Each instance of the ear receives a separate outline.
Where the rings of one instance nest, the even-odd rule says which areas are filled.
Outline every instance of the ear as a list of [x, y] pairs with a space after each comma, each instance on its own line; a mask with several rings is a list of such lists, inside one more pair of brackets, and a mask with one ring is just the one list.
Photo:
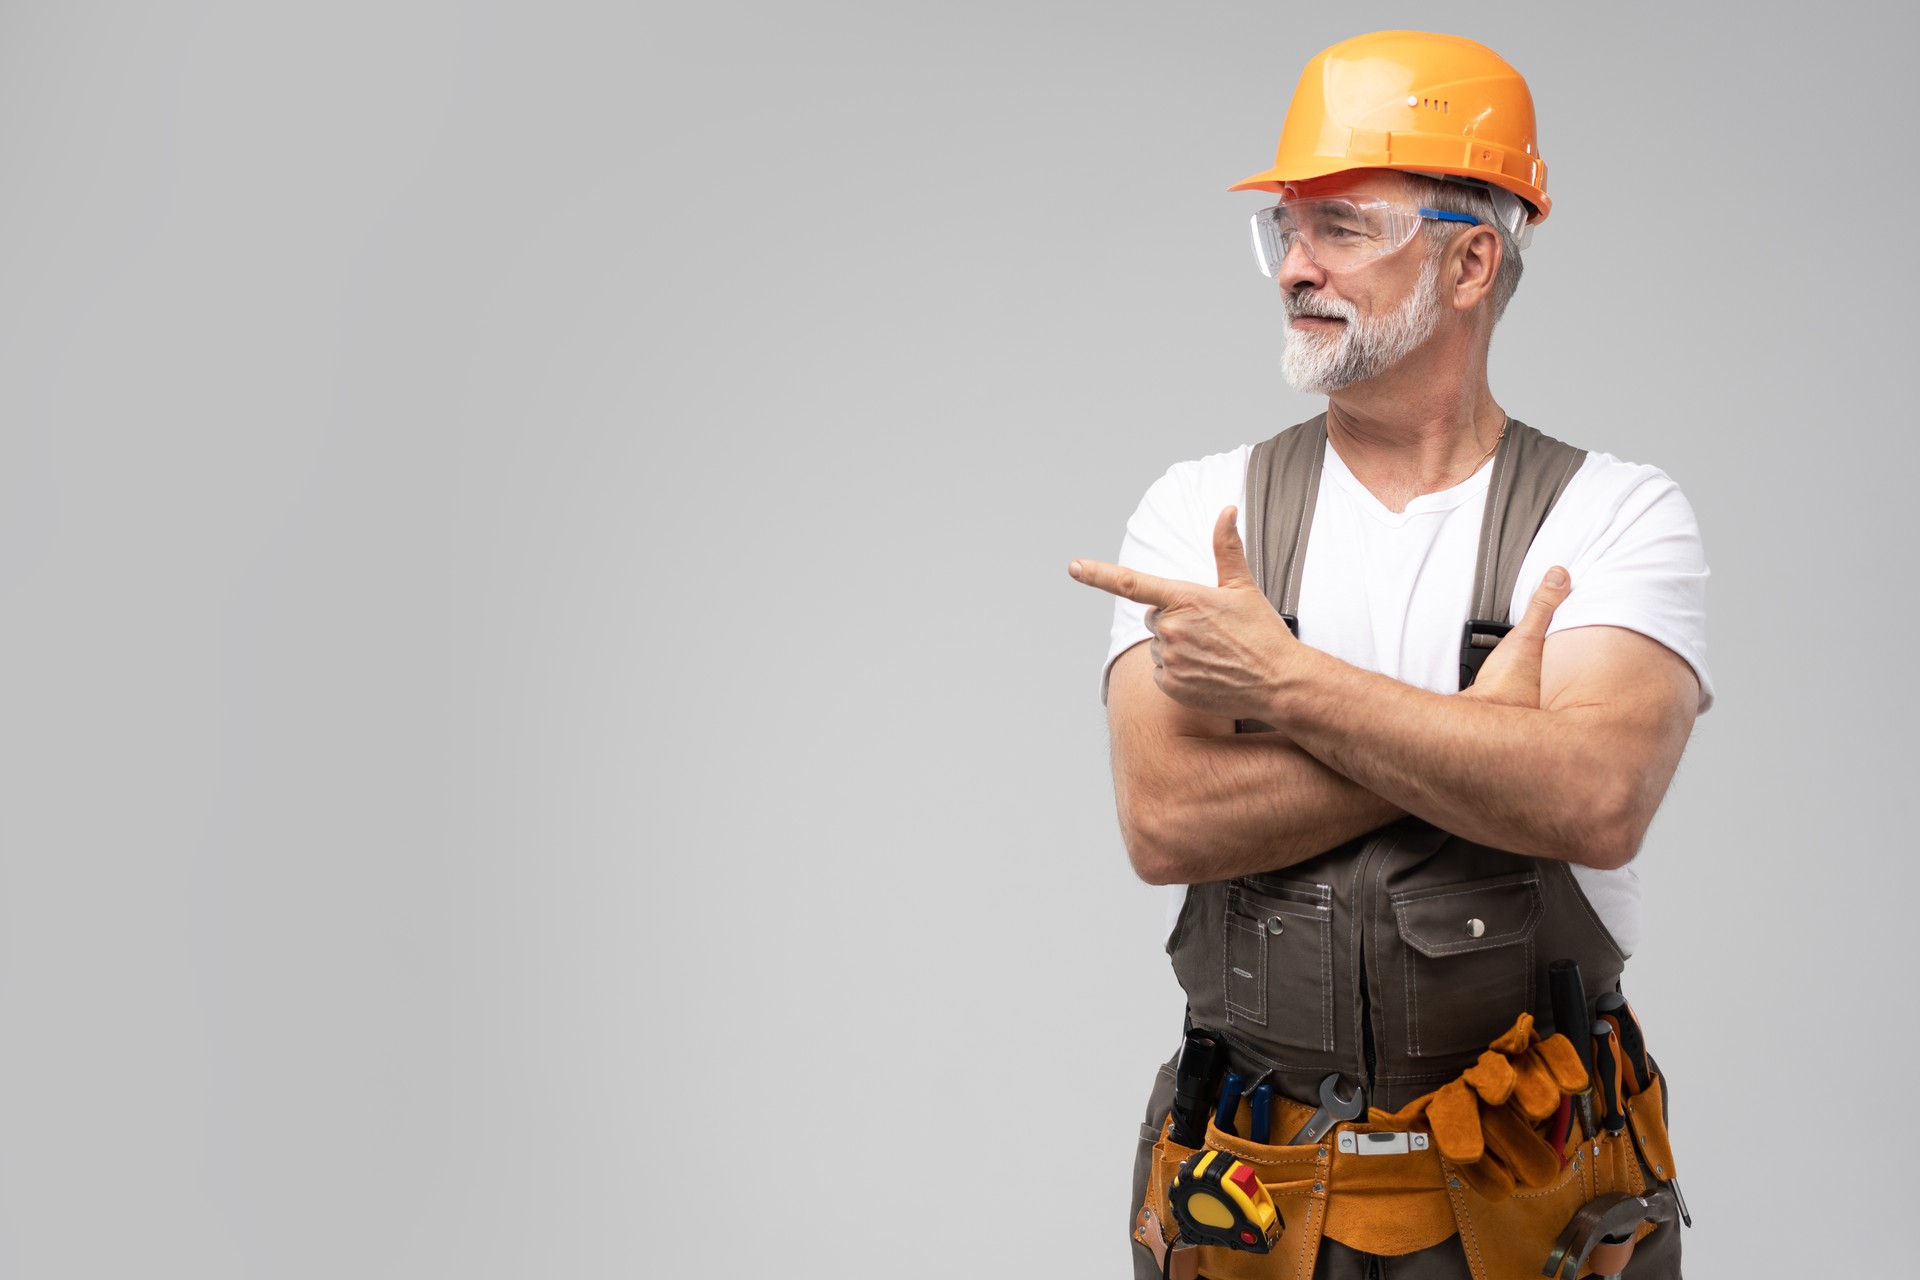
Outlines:
[[1469, 312], [1491, 296], [1503, 255], [1503, 248], [1499, 233], [1492, 227], [1484, 224], [1467, 228], [1464, 233], [1456, 236], [1451, 249], [1451, 256], [1456, 266], [1456, 274], [1453, 281], [1451, 301], [1456, 311]]

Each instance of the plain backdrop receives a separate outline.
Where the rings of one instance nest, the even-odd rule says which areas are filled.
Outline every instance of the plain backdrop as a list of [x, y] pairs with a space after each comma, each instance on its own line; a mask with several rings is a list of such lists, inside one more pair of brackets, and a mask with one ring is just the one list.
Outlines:
[[1851, 1275], [1893, 1260], [1910, 1233], [1903, 1075], [1914, 1060], [1911, 839], [1915, 232], [1911, 11], [1889, 5], [939, 4], [32, 3], [5, 0], [0, 35], [0, 1275], [74, 1277], [1120, 1276], [1135, 1130], [1153, 1068], [1176, 1040], [1181, 1000], [1161, 950], [1164, 895], [1132, 878], [1116, 828], [1099, 681], [1111, 602], [1066, 576], [1071, 557], [1113, 558], [1140, 494], [1169, 464], [1259, 440], [1319, 409], [1280, 381], [1281, 308], [1250, 259], [1244, 222], [1261, 197], [1224, 188], [1269, 163], [1292, 85], [1315, 51], [1365, 29], [1433, 26], [1490, 43], [1531, 80], [1555, 204], [1492, 353], [1501, 404], [1550, 434], [1668, 470], [1698, 511], [1712, 569], [1709, 655], [1719, 688], [1641, 855], [1649, 936], [1626, 981], [1671, 1078], [1693, 1276]]

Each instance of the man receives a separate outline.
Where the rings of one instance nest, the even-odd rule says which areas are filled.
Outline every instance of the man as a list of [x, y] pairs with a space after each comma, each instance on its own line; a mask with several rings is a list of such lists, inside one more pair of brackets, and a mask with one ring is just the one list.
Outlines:
[[[1490, 338], [1520, 278], [1520, 248], [1550, 210], [1525, 81], [1488, 48], [1449, 36], [1387, 31], [1337, 44], [1309, 64], [1289, 109], [1274, 167], [1235, 186], [1280, 196], [1254, 218], [1256, 250], [1288, 313], [1283, 372], [1295, 389], [1328, 396], [1326, 414], [1268, 442], [1176, 465], [1151, 487], [1130, 522], [1118, 565], [1075, 560], [1071, 576], [1117, 596], [1103, 697], [1109, 712], [1119, 821], [1134, 870], [1150, 883], [1175, 886], [1168, 947], [1201, 1038], [1218, 1038], [1234, 1076], [1207, 1082], [1219, 1114], [1207, 1143], [1251, 1163], [1286, 1224], [1276, 1243], [1169, 1250], [1168, 1181], [1188, 1149], [1168, 1142], [1174, 1063], [1157, 1077], [1134, 1186], [1135, 1273], [1251, 1276], [1444, 1278], [1537, 1275], [1570, 1219], [1672, 1179], [1657, 1066], [1612, 1051], [1632, 1018], [1601, 1002], [1641, 938], [1635, 855], [1712, 689], [1704, 658], [1704, 558], [1692, 508], [1663, 472], [1563, 445], [1510, 419], [1487, 385]], [[1331, 1142], [1367, 1129], [1411, 1143], [1403, 1186], [1369, 1209]], [[1575, 1250], [1632, 1247], [1628, 1277], [1679, 1276], [1678, 1224], [1650, 1209], [1619, 1244], [1576, 1238]], [[1287, 1156], [1278, 1154], [1329, 1082], [1373, 1108]], [[1553, 960], [1577, 961], [1588, 999], [1554, 1004]], [[1559, 1081], [1512, 1126], [1527, 1079]], [[1318, 1161], [1290, 1183], [1283, 1160]], [[1178, 1244], [1211, 1239], [1190, 1219]]]

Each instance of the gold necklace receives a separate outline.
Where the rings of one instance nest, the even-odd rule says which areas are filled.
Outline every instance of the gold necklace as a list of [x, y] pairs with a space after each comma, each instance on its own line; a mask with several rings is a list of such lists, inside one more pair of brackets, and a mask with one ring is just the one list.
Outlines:
[[1509, 416], [1503, 416], [1503, 423], [1494, 443], [1480, 459], [1476, 462], [1469, 475], [1476, 473], [1493, 454], [1497, 449], [1504, 438], [1505, 432], [1511, 420]]

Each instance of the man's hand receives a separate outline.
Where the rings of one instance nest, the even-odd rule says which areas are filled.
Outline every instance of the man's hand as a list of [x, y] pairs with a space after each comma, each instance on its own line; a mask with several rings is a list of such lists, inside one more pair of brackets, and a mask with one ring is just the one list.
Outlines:
[[1145, 626], [1155, 637], [1150, 646], [1155, 684], [1170, 698], [1196, 711], [1229, 719], [1262, 718], [1276, 678], [1298, 643], [1252, 576], [1236, 529], [1236, 507], [1228, 506], [1219, 514], [1213, 536], [1218, 582], [1215, 588], [1153, 576], [1101, 562], [1076, 560], [1068, 568], [1074, 579], [1149, 607]]
[[1542, 706], [1541, 679], [1544, 642], [1554, 613], [1570, 594], [1571, 586], [1566, 570], [1556, 565], [1547, 572], [1521, 620], [1499, 642], [1489, 655], [1472, 685], [1458, 693], [1461, 698], [1538, 710]]

